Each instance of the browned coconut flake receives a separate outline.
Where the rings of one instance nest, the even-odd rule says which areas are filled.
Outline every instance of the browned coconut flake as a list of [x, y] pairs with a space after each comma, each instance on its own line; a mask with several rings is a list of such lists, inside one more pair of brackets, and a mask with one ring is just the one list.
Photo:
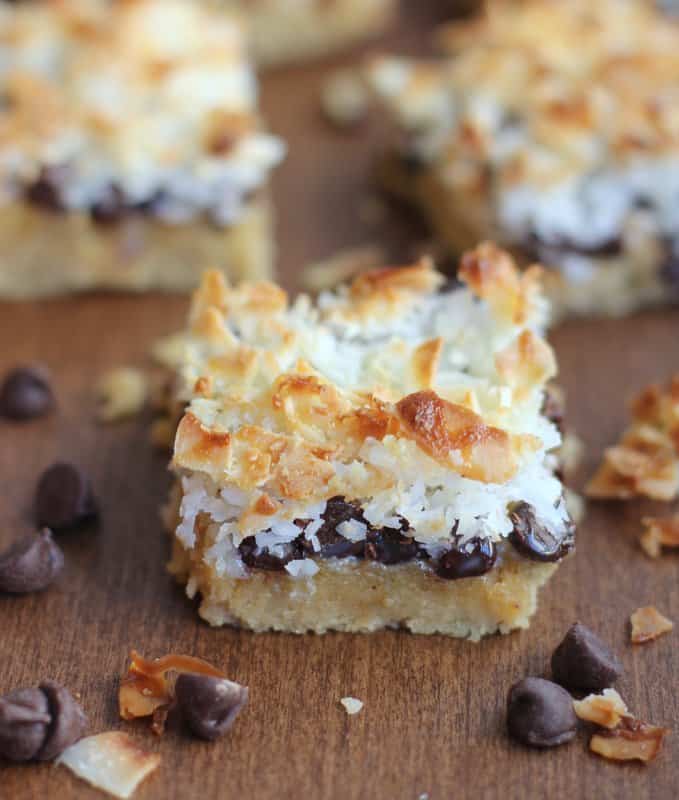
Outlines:
[[645, 764], [655, 759], [661, 750], [664, 737], [669, 733], [668, 729], [642, 722], [631, 717], [623, 717], [620, 725], [613, 729], [599, 732], [593, 735], [590, 741], [590, 750], [595, 753], [609, 760], [622, 761], [637, 760]]
[[584, 721], [591, 722], [608, 729], [616, 728], [628, 714], [627, 706], [618, 692], [614, 689], [606, 689], [600, 694], [590, 694], [582, 700], [573, 702], [576, 715]]
[[640, 544], [645, 553], [652, 558], [656, 558], [661, 555], [663, 547], [671, 548], [675, 548], [679, 547], [679, 512], [670, 516], [661, 518], [651, 517], [643, 518], [642, 522], [645, 528], [644, 532], [640, 538]]
[[143, 750], [124, 732], [108, 732], [82, 739], [63, 752], [57, 762], [67, 767], [77, 776], [97, 788], [115, 797], [125, 800], [131, 797], [141, 782], [160, 765], [160, 756]]
[[638, 609], [630, 616], [631, 628], [631, 640], [634, 645], [651, 641], [666, 633], [669, 633], [673, 628], [673, 622], [660, 613], [654, 606], [646, 606]]

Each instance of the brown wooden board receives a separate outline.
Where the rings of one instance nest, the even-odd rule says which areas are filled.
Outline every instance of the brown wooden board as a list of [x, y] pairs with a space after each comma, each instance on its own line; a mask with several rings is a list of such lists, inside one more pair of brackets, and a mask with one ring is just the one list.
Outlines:
[[[641, 516], [652, 508], [648, 503], [593, 504], [579, 534], [577, 554], [562, 566], [542, 595], [540, 609], [530, 630], [473, 644], [440, 637], [419, 637], [400, 632], [323, 636], [256, 635], [227, 628], [209, 629], [164, 571], [169, 548], [157, 515], [168, 485], [166, 458], [149, 447], [145, 419], [104, 428], [94, 421], [93, 383], [107, 367], [144, 363], [153, 338], [182, 326], [186, 303], [181, 297], [90, 296], [40, 303], [0, 304], [0, 369], [36, 359], [51, 366], [60, 403], [56, 415], [25, 425], [0, 424], [0, 547], [30, 529], [32, 496], [38, 473], [56, 459], [72, 459], [90, 471], [102, 507], [101, 526], [60, 537], [68, 560], [64, 576], [46, 594], [0, 598], [0, 692], [53, 678], [80, 692], [94, 732], [120, 727], [163, 757], [161, 768], [138, 792], [140, 800], [248, 798], [401, 799], [432, 798], [671, 798], [679, 785], [679, 702], [677, 663], [679, 630], [643, 647], [629, 645], [628, 617], [637, 606], [652, 603], [679, 623], [679, 556], [670, 554], [655, 562], [645, 557], [636, 542]], [[412, 229], [402, 221], [372, 228], [359, 211], [359, 200], [370, 191], [369, 165], [377, 143], [371, 124], [348, 134], [335, 131], [320, 119], [316, 94], [331, 68], [356, 59], [350, 56], [310, 68], [292, 68], [265, 78], [264, 104], [272, 127], [290, 139], [290, 156], [276, 183], [282, 271], [287, 286], [295, 286], [301, 264], [344, 246], [384, 238], [392, 244], [406, 241]], [[508, 741], [504, 728], [504, 704], [509, 685], [526, 674], [547, 675], [550, 652], [576, 618], [595, 629], [619, 651], [626, 670], [618, 689], [639, 717], [674, 728], [659, 759], [649, 767], [610, 764], [586, 752], [587, 736], [552, 752], [529, 751]], [[588, 445], [582, 475], [590, 473], [625, 421], [625, 399], [643, 385], [679, 369], [679, 312], [659, 311], [616, 321], [572, 321], [553, 333], [569, 404], [570, 421]], [[228, 736], [216, 744], [200, 743], [173, 726], [162, 740], [152, 736], [144, 723], [120, 723], [116, 708], [117, 681], [132, 646], [152, 657], [174, 650], [200, 656], [224, 667], [229, 676], [250, 686], [251, 703]], [[1, 766], [1, 800], [96, 798], [102, 796], [54, 765]], [[349, 718], [337, 702], [347, 694], [365, 701], [362, 713]], [[423, 37], [415, 25], [391, 40], [411, 45]]]

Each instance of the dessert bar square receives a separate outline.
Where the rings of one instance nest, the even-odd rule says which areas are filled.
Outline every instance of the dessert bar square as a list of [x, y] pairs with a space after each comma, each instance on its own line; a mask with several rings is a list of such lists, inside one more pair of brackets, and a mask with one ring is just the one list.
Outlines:
[[303, 294], [290, 304], [285, 292], [269, 282], [228, 287], [218, 273], [207, 273], [192, 302], [188, 329], [164, 344], [165, 357], [176, 364], [174, 401], [185, 410], [177, 429], [172, 465], [177, 479], [167, 514], [175, 538], [171, 571], [186, 583], [188, 596], [201, 595], [200, 615], [213, 625], [234, 624], [260, 631], [366, 631], [402, 626], [416, 632], [471, 637], [526, 626], [536, 607], [536, 593], [573, 545], [573, 528], [555, 471], [560, 432], [543, 412], [546, 383], [556, 371], [553, 353], [540, 334], [547, 312], [536, 268], [519, 274], [510, 256], [488, 243], [463, 256], [459, 274], [466, 287], [449, 288], [428, 261], [365, 273], [337, 291], [321, 293], [315, 303]]
[[382, 168], [386, 183], [422, 207], [444, 244], [456, 253], [482, 238], [492, 238], [528, 262], [535, 259], [551, 267], [545, 282], [556, 312], [621, 314], [646, 305], [679, 300], [679, 219], [678, 215], [679, 167], [676, 102], [679, 61], [679, 20], [648, 0], [524, 0], [518, 3], [488, 0], [485, 13], [472, 21], [450, 25], [442, 32], [443, 57], [425, 62], [396, 57], [377, 57], [368, 67], [369, 81], [392, 114], [398, 137]]
[[323, 56], [380, 33], [395, 15], [396, 4], [394, 0], [213, 0], [218, 5], [240, 11], [247, 17], [254, 58], [257, 63], [264, 66], [269, 66]]
[[0, 3], [0, 86], [4, 101], [0, 109], [0, 162], [2, 214], [0, 221], [0, 297], [25, 298], [93, 288], [182, 290], [195, 287], [204, 268], [216, 266], [235, 278], [261, 278], [271, 274], [272, 251], [267, 184], [270, 171], [283, 157], [283, 143], [263, 130], [257, 111], [257, 85], [246, 55], [246, 38], [236, 18], [190, 0], [135, 0], [113, 3], [103, 0]]

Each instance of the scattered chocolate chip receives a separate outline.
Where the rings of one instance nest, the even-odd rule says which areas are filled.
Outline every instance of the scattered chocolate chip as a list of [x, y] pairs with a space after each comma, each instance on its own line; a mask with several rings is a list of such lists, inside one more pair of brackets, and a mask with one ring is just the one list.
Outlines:
[[62, 551], [54, 541], [50, 530], [46, 528], [39, 532], [22, 537], [0, 556], [0, 591], [19, 594], [43, 590], [49, 586], [60, 573], [64, 564], [64, 557]]
[[212, 741], [224, 734], [232, 725], [236, 717], [248, 701], [248, 689], [240, 684], [224, 679], [194, 674], [182, 674], [177, 679], [175, 689], [177, 705], [189, 727], [196, 736]]
[[92, 220], [96, 223], [102, 225], [110, 225], [119, 222], [127, 212], [127, 207], [123, 193], [118, 186], [113, 185], [109, 185], [102, 196], [91, 206], [90, 213]]
[[449, 580], [480, 576], [490, 571], [496, 561], [497, 553], [494, 543], [488, 540], [480, 539], [475, 539], [459, 549], [453, 549], [441, 556], [436, 567], [436, 572], [438, 576]]
[[35, 181], [26, 187], [25, 196], [27, 201], [43, 209], [53, 211], [62, 211], [64, 207], [62, 192], [63, 187], [69, 176], [69, 169], [64, 165], [44, 167]]
[[14, 369], [7, 374], [0, 388], [0, 415], [14, 420], [27, 420], [42, 416], [52, 410], [54, 406], [54, 396], [49, 383], [47, 371], [43, 368], [37, 367], [20, 367]]
[[0, 697], [0, 757], [17, 762], [32, 760], [39, 751], [45, 739], [51, 719], [47, 698], [43, 692], [36, 688], [14, 690]]
[[601, 639], [588, 628], [578, 622], [570, 628], [562, 641], [553, 653], [551, 661], [552, 674], [555, 681], [567, 688], [592, 692], [598, 692], [613, 685], [622, 673], [622, 666], [617, 657]]
[[569, 742], [574, 738], [577, 727], [577, 718], [574, 711], [572, 698], [561, 686], [541, 678], [528, 677], [518, 682], [511, 689], [508, 696], [507, 713], [507, 722], [509, 734], [515, 739], [527, 745], [535, 747], [553, 747]]
[[52, 760], [82, 736], [87, 726], [87, 718], [68, 690], [51, 681], [46, 681], [38, 688], [13, 690], [0, 698], [0, 756], [13, 761], [39, 760], [44, 761]]
[[408, 523], [404, 520], [402, 524], [402, 530], [387, 528], [369, 531], [365, 547], [365, 557], [383, 564], [391, 565], [412, 560], [417, 557], [420, 552], [420, 547], [414, 538], [406, 536], [403, 531], [408, 531]]
[[509, 516], [513, 526], [509, 539], [513, 546], [523, 555], [533, 560], [548, 562], [560, 560], [573, 548], [574, 540], [574, 527], [572, 523], [567, 524], [562, 532], [556, 533], [550, 530], [545, 526], [537, 522], [534, 508], [529, 504], [523, 501], [512, 504], [509, 509]]
[[83, 710], [67, 689], [52, 681], [45, 681], [40, 685], [40, 689], [46, 697], [52, 721], [47, 731], [46, 736], [41, 748], [35, 757], [42, 761], [48, 761], [55, 758], [68, 747], [76, 742], [83, 736], [88, 724], [87, 718]]
[[44, 472], [38, 483], [35, 503], [37, 520], [40, 525], [45, 525], [55, 530], [70, 528], [97, 515], [97, 507], [89, 480], [81, 470], [70, 463], [57, 462]]
[[282, 571], [290, 561], [303, 558], [305, 554], [302, 548], [298, 545], [297, 540], [277, 546], [278, 553], [273, 553], [266, 547], [258, 547], [255, 536], [248, 536], [241, 542], [238, 549], [243, 562], [250, 568], [262, 569], [270, 571]]

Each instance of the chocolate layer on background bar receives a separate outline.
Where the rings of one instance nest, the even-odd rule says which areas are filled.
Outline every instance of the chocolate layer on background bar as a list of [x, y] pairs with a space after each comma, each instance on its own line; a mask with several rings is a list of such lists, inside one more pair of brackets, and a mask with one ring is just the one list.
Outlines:
[[283, 143], [263, 131], [258, 117], [256, 80], [246, 59], [247, 40], [236, 18], [190, 0], [129, 0], [125, 2], [66, 0], [44, 3], [0, 3], [0, 184], [2, 261], [0, 265], [0, 296], [21, 298], [96, 287], [182, 290], [196, 285], [203, 267], [216, 266], [237, 278], [271, 275], [271, 236], [266, 188], [270, 171], [283, 157]]
[[455, 253], [483, 238], [494, 238], [526, 261], [536, 259], [552, 267], [545, 280], [556, 314], [573, 313], [622, 314], [641, 306], [679, 300], [679, 205], [679, 141], [676, 108], [676, 77], [679, 72], [679, 21], [648, 0], [526, 0], [520, 3], [488, 0], [485, 13], [474, 21], [449, 25], [441, 35], [444, 54], [439, 60], [419, 61], [396, 57], [377, 57], [368, 66], [368, 78], [399, 129], [399, 151], [384, 163], [385, 182], [423, 208], [440, 238]]
[[395, 15], [397, 0], [293, 0], [203, 0], [216, 6], [240, 12], [247, 20], [254, 60], [260, 65], [270, 66], [327, 55], [381, 32]]
[[165, 361], [176, 366], [176, 403], [189, 405], [177, 428], [173, 464], [177, 480], [167, 515], [176, 540], [171, 570], [186, 583], [188, 595], [202, 595], [201, 615], [212, 624], [233, 623], [257, 630], [324, 631], [331, 629], [365, 631], [400, 625], [421, 633], [439, 632], [476, 639], [487, 633], [526, 626], [536, 606], [536, 593], [573, 545], [573, 527], [563, 500], [563, 486], [554, 474], [560, 431], [542, 412], [545, 384], [556, 371], [553, 353], [540, 334], [547, 313], [536, 268], [520, 275], [509, 256], [488, 243], [464, 256], [459, 273], [467, 288], [440, 292], [443, 279], [428, 262], [366, 273], [335, 292], [322, 293], [315, 304], [304, 294], [290, 304], [284, 290], [266, 283], [228, 287], [217, 273], [208, 273], [193, 299], [188, 329], [164, 344]]

